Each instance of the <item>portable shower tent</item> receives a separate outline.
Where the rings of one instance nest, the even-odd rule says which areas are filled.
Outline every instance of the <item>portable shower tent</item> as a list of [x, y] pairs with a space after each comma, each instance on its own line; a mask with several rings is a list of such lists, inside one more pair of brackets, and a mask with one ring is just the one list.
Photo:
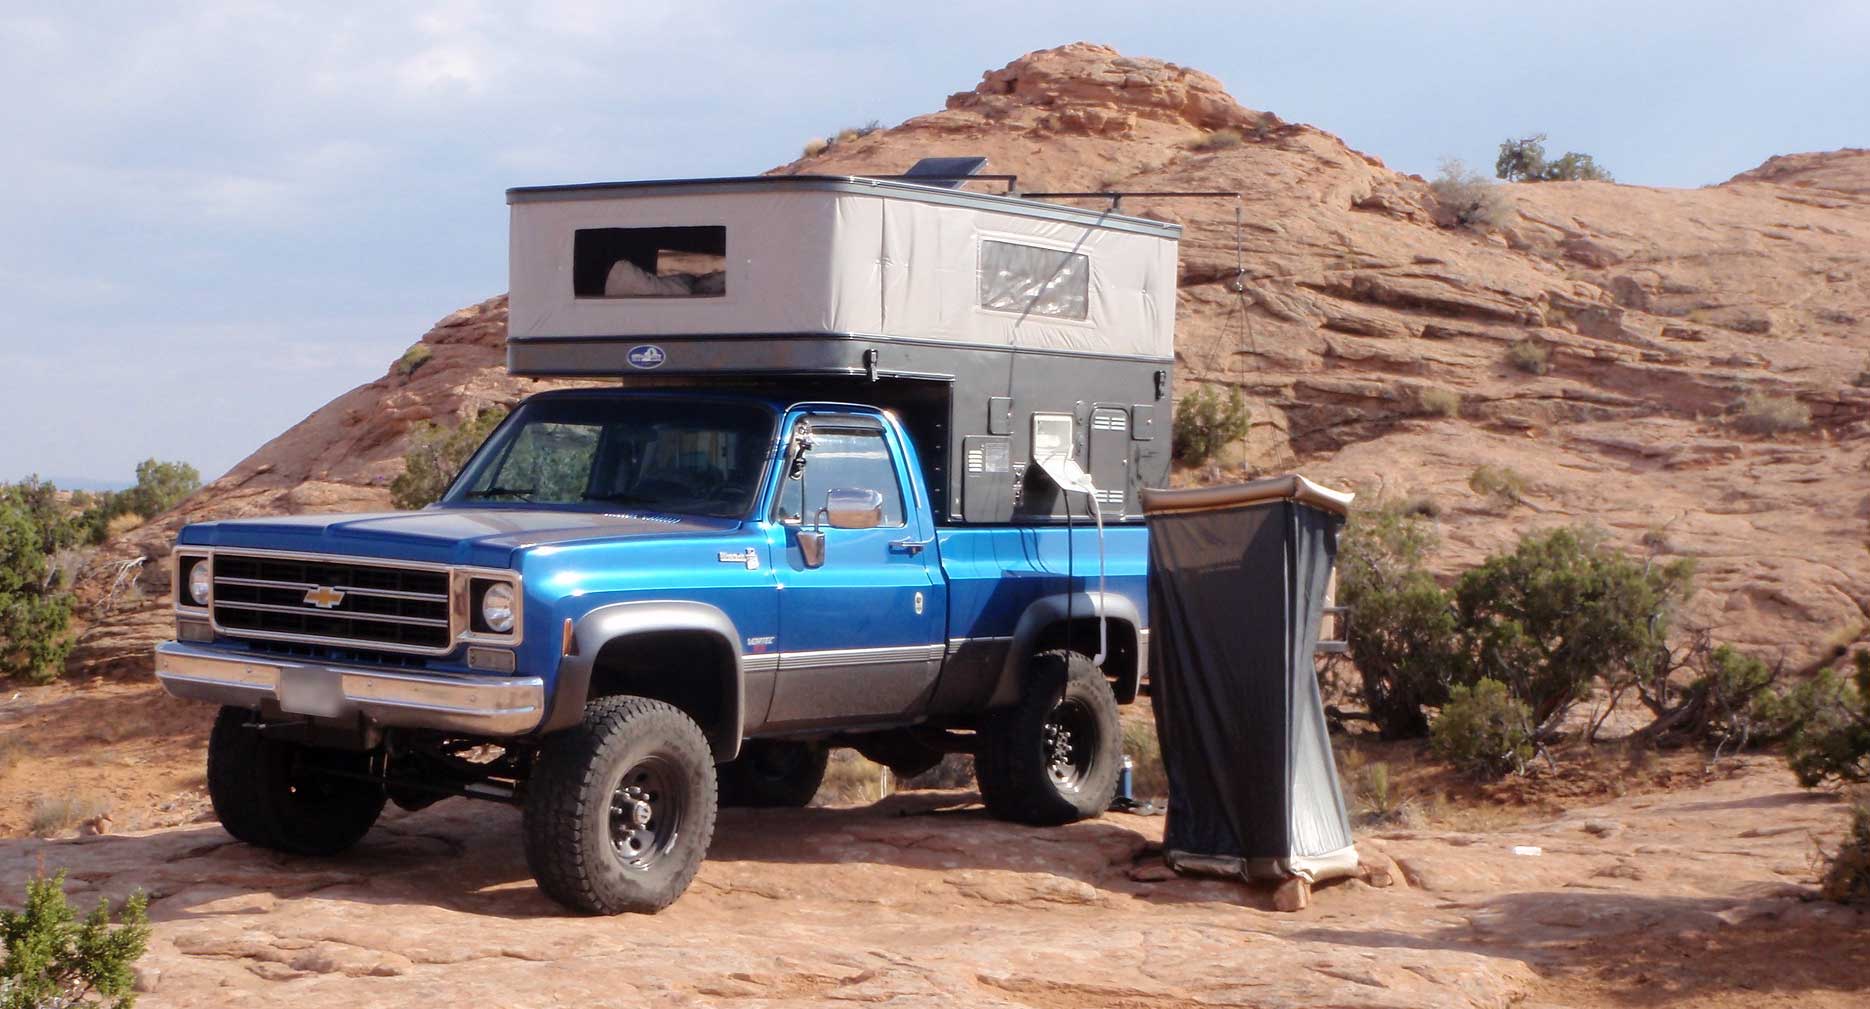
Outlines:
[[1109, 521], [1140, 521], [1140, 488], [1166, 482], [1170, 453], [1166, 398], [1171, 378], [1179, 225], [913, 181], [829, 176], [761, 177], [511, 189], [509, 369], [519, 376], [616, 376], [640, 382], [764, 385], [811, 398], [848, 398], [895, 408], [916, 434], [936, 507], [949, 522], [1003, 522], [1064, 517], [1065, 496], [1026, 478], [1027, 468], [1060, 445], [1095, 479], [1100, 516]]
[[1172, 868], [1252, 879], [1327, 878], [1353, 873], [1358, 865], [1327, 733], [1313, 659], [1339, 532], [1351, 497], [1293, 475], [1236, 485], [1184, 490], [1145, 490], [1142, 499], [1150, 531], [1151, 691], [1170, 791], [1164, 855]]

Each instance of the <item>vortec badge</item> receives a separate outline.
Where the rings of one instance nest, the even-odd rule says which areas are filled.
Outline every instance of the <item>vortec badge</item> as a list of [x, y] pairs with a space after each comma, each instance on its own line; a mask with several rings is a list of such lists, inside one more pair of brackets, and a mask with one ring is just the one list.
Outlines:
[[321, 609], [331, 609], [337, 606], [345, 597], [345, 593], [341, 590], [324, 586], [317, 586], [307, 592], [303, 599], [305, 603]]
[[739, 552], [719, 551], [717, 555], [718, 561], [722, 563], [742, 563], [749, 570], [757, 570], [760, 565], [758, 554], [755, 549], [749, 548]]
[[657, 345], [639, 345], [630, 349], [626, 355], [626, 360], [632, 367], [643, 370], [648, 370], [660, 367], [666, 360], [666, 352]]

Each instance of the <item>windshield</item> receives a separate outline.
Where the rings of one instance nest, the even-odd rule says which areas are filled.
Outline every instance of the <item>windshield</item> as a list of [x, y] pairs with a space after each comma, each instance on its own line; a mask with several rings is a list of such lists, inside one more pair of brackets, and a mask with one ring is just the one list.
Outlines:
[[726, 518], [746, 518], [761, 484], [775, 420], [773, 413], [757, 406], [714, 401], [615, 396], [553, 398], [529, 401], [479, 450], [442, 502], [454, 506], [507, 502], [556, 505], [579, 505]]

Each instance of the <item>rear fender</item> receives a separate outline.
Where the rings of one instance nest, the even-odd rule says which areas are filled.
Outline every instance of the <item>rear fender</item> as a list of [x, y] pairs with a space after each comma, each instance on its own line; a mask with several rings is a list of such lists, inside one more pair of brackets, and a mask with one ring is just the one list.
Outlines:
[[[1037, 599], [1029, 605], [1016, 625], [995, 690], [989, 702], [989, 707], [1003, 707], [1017, 702], [1024, 672], [1039, 643], [1049, 630], [1071, 621], [1093, 619], [1098, 613], [1099, 592], [1081, 592], [1072, 594], [1062, 593]], [[1124, 596], [1103, 592], [1103, 614], [1110, 623], [1110, 633], [1114, 639], [1121, 625], [1133, 636], [1142, 623], [1136, 603]], [[1119, 672], [1120, 681], [1114, 690], [1120, 698], [1134, 698], [1141, 664], [1140, 660], [1126, 672]], [[1072, 643], [1088, 655], [1096, 651], [1096, 639]]]

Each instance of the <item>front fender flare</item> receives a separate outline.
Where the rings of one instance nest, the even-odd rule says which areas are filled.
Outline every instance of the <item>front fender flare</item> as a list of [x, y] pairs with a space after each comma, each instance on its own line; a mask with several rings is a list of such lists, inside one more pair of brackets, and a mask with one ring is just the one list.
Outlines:
[[1112, 593], [1081, 592], [1058, 594], [1039, 598], [1028, 605], [1016, 625], [995, 690], [989, 701], [989, 707], [1001, 707], [1017, 702], [1021, 677], [1042, 634], [1050, 627], [1070, 619], [1094, 618], [1098, 613], [1098, 600], [1104, 601], [1103, 615], [1113, 624], [1127, 624], [1133, 634], [1142, 626], [1141, 615], [1134, 601], [1127, 597]]
[[721, 609], [705, 603], [686, 600], [655, 600], [615, 603], [595, 608], [574, 623], [572, 653], [561, 658], [546, 718], [538, 731], [545, 733], [576, 726], [583, 715], [596, 662], [606, 644], [632, 635], [673, 631], [691, 631], [704, 633], [719, 639], [732, 657], [731, 669], [722, 672], [722, 714], [719, 725], [702, 726], [718, 763], [737, 757], [742, 739], [744, 712], [744, 686], [739, 633], [734, 623]]

